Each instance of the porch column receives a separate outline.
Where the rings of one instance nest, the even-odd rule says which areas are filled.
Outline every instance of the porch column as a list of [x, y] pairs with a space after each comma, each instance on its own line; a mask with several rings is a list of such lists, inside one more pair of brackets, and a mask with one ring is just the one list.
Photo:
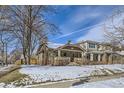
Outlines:
[[108, 63], [111, 64], [113, 63], [112, 56], [112, 54], [111, 54], [108, 59]]
[[91, 52], [90, 57], [90, 61], [93, 61], [93, 54]]
[[61, 55], [60, 53], [61, 53], [59, 49], [58, 52], [58, 57], [62, 56]]
[[84, 56], [83, 51], [81, 54], [82, 59]]
[[104, 53], [102, 58], [102, 62], [105, 64], [109, 63], [107, 61], [107, 53]]
[[101, 61], [101, 54], [98, 54], [98, 61]]

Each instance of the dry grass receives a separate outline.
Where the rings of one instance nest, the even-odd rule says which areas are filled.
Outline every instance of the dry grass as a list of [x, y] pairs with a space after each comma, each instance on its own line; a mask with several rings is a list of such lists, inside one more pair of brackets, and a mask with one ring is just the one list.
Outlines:
[[67, 65], [70, 66], [79, 66], [81, 65], [75, 62], [71, 62]]
[[8, 68], [7, 67], [5, 71], [1, 71], [0, 74], [0, 78], [16, 70], [20, 68], [20, 66], [15, 65], [13, 66]]
[[4, 82], [5, 83], [9, 83], [20, 79], [25, 77], [27, 75], [19, 73], [19, 70], [14, 70], [16, 71], [13, 71], [4, 76], [0, 78], [0, 83]]

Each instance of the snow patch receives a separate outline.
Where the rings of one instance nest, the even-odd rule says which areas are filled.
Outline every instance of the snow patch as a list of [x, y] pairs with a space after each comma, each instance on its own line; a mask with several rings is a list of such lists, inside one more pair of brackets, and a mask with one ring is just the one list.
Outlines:
[[120, 64], [116, 64], [114, 65], [100, 65], [84, 66], [27, 66], [26, 68], [26, 66], [21, 69], [20, 72], [20, 73], [25, 74], [29, 76], [31, 81], [37, 83], [52, 81], [66, 80], [79, 78], [84, 77], [92, 76], [105, 75], [112, 75], [116, 73], [120, 73], [124, 72], [124, 65]]
[[120, 78], [118, 79], [114, 79], [108, 80], [100, 81], [89, 83], [82, 84], [74, 86], [71, 87], [74, 88], [124, 88], [124, 78]]

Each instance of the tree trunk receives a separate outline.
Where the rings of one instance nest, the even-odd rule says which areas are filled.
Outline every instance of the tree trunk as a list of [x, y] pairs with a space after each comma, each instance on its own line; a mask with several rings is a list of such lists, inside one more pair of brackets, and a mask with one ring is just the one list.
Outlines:
[[5, 43], [5, 64], [8, 65], [7, 54], [7, 43]]
[[28, 10], [29, 14], [29, 24], [28, 22], [29, 26], [28, 29], [29, 27], [28, 32], [28, 63], [30, 66], [31, 61], [30, 63], [31, 59], [31, 49], [32, 45], [31, 47], [31, 41], [32, 29], [32, 6], [29, 6], [29, 12]]
[[25, 49], [23, 49], [23, 53], [24, 61], [23, 59], [24, 64], [27, 64], [27, 60], [26, 56], [25, 52], [26, 54]]

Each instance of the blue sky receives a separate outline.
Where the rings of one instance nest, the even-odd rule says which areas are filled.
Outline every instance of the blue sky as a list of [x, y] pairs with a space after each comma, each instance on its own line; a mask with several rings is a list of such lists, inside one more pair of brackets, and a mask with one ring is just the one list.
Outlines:
[[52, 36], [53, 35], [49, 35], [49, 41], [52, 42], [59, 43], [63, 43], [63, 44], [67, 42], [68, 40], [72, 40], [73, 43], [80, 42], [78, 41], [85, 40], [94, 40], [98, 41], [102, 40], [102, 32], [100, 27], [102, 27], [102, 25], [101, 25], [109, 15], [111, 15], [113, 11], [122, 6], [101, 6], [84, 5], [80, 6], [55, 6], [57, 9], [57, 14], [54, 14], [49, 16], [49, 20], [57, 25], [60, 29], [60, 32], [63, 34], [59, 34]]

